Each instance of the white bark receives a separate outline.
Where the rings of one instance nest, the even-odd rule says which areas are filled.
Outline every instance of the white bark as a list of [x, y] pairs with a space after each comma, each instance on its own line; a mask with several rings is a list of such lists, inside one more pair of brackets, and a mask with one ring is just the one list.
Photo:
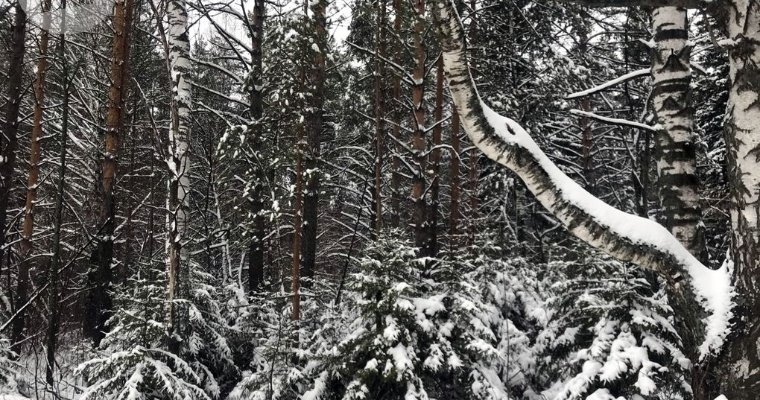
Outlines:
[[[437, 0], [435, 13], [436, 23], [441, 31], [444, 66], [452, 97], [466, 132], [477, 147], [493, 160], [509, 168], [518, 175], [540, 203], [546, 208], [577, 237], [623, 261], [630, 261], [656, 272], [666, 280], [675, 292], [688, 299], [699, 298], [706, 310], [712, 314], [705, 322], [706, 340], [699, 349], [703, 356], [720, 348], [728, 331], [728, 321], [731, 316], [730, 283], [726, 267], [716, 271], [706, 268], [663, 227], [653, 221], [623, 212], [608, 205], [587, 192], [554, 165], [519, 124], [510, 119], [497, 114], [482, 102], [475, 88], [467, 63], [462, 25], [453, 4], [445, 0]], [[698, 316], [690, 316], [694, 323], [700, 324]]]
[[697, 176], [696, 150], [693, 130], [693, 110], [690, 97], [691, 72], [689, 35], [686, 10], [678, 7], [659, 7], [652, 12], [653, 36], [653, 49], [651, 73], [653, 81], [652, 103], [657, 118], [658, 128], [655, 142], [659, 192], [662, 212], [662, 221], [690, 252], [699, 258], [704, 250], [701, 228], [701, 210], [699, 202], [699, 180]]
[[167, 322], [169, 334], [173, 332], [176, 314], [174, 300], [182, 295], [180, 289], [182, 281], [187, 282], [187, 263], [188, 259], [187, 250], [182, 247], [187, 228], [187, 216], [189, 209], [189, 199], [190, 183], [189, 179], [190, 165], [189, 155], [190, 115], [192, 94], [190, 80], [191, 66], [187, 8], [184, 0], [171, 0], [167, 2], [169, 61], [172, 86], [171, 126], [169, 132], [167, 164], [169, 169], [169, 187], [167, 201], [167, 258], [168, 290], [167, 294], [168, 310]]

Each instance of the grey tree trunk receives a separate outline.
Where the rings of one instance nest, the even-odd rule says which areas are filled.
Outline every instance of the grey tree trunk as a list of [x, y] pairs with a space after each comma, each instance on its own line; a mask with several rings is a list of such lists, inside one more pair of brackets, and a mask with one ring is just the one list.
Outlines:
[[[255, 0], [253, 14], [251, 65], [250, 82], [250, 116], [253, 133], [253, 150], [261, 156], [263, 149], [263, 109], [264, 105], [262, 87], [263, 80], [262, 76], [263, 70], [262, 61], [264, 34], [264, 19], [265, 11], [264, 0]], [[254, 164], [252, 199], [253, 233], [249, 247], [249, 292], [254, 293], [261, 289], [264, 278], [264, 245], [265, 233], [264, 203], [263, 199], [264, 193], [264, 184], [266, 180], [266, 172], [264, 162]]]
[[11, 57], [9, 65], [7, 88], [7, 102], [4, 123], [2, 127], [2, 137], [0, 137], [0, 155], [3, 159], [0, 163], [0, 267], [2, 266], [4, 258], [5, 238], [7, 210], [13, 184], [13, 173], [15, 166], [19, 120], [19, 114], [23, 81], [23, 62], [25, 51], [26, 27], [27, 16], [19, 1], [15, 8], [15, 14], [11, 42]]

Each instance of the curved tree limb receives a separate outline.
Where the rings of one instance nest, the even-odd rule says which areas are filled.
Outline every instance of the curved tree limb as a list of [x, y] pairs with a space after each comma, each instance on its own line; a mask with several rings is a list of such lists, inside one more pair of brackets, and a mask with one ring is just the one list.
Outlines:
[[[653, 221], [620, 211], [593, 196], [566, 175], [544, 154], [526, 131], [515, 121], [497, 114], [480, 99], [469, 70], [464, 39], [464, 31], [454, 5], [448, 0], [436, 0], [434, 14], [440, 31], [445, 70], [453, 101], [460, 116], [462, 124], [473, 143], [491, 159], [505, 166], [517, 174], [540, 203], [549, 211], [576, 237], [622, 261], [634, 263], [655, 272], [666, 280], [673, 294], [683, 297], [683, 302], [688, 304], [690, 300], [699, 299], [710, 317], [704, 320], [705, 340], [699, 348], [700, 358], [719, 350], [729, 330], [729, 320], [731, 316], [731, 298], [730, 269], [728, 265], [718, 270], [711, 270], [699, 262], [667, 229]], [[684, 329], [691, 327], [702, 328], [701, 315], [679, 315], [685, 320]]]

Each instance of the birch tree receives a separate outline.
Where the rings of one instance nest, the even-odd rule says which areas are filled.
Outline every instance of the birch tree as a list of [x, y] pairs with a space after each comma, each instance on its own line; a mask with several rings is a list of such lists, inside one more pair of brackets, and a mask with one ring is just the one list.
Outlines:
[[[677, 301], [689, 303], [689, 299], [699, 299], [702, 305], [711, 315], [704, 323], [694, 314], [680, 316], [685, 320], [678, 329], [705, 329], [705, 340], [699, 346], [699, 361], [713, 358], [727, 344], [729, 355], [743, 348], [740, 341], [731, 342], [727, 340], [731, 312], [729, 268], [711, 270], [705, 267], [664, 228], [648, 220], [626, 214], [603, 203], [577, 185], [552, 164], [521, 126], [512, 120], [497, 114], [482, 102], [472, 82], [465, 51], [463, 28], [452, 4], [444, 0], [436, 3], [435, 15], [441, 33], [446, 73], [453, 100], [461, 117], [466, 131], [474, 143], [490, 158], [517, 173], [540, 202], [577, 237], [621, 260], [633, 262], [656, 272], [664, 279]], [[744, 399], [750, 391], [746, 390], [756, 383], [749, 373], [737, 373], [722, 382], [721, 390], [732, 398]], [[746, 295], [737, 284], [737, 297]], [[727, 359], [729, 366], [737, 365]]]
[[176, 353], [180, 344], [176, 335], [181, 334], [181, 319], [178, 319], [178, 300], [185, 297], [189, 275], [189, 259], [187, 249], [183, 247], [188, 224], [190, 181], [190, 159], [189, 146], [191, 101], [192, 97], [190, 80], [191, 70], [189, 33], [187, 8], [185, 0], [172, 0], [167, 2], [168, 32], [167, 37], [170, 74], [172, 87], [171, 117], [168, 142], [167, 163], [169, 171], [167, 201], [167, 217], [166, 262], [168, 283], [167, 292], [167, 331], [171, 350]]

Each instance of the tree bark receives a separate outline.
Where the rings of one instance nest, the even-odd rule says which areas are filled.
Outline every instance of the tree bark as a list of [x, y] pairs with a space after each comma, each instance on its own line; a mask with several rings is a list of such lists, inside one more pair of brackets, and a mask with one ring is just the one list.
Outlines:
[[110, 84], [108, 100], [108, 106], [105, 123], [105, 151], [102, 162], [101, 176], [102, 180], [100, 190], [101, 197], [99, 226], [103, 227], [101, 236], [91, 256], [91, 269], [87, 279], [92, 288], [89, 293], [84, 322], [84, 333], [93, 340], [96, 348], [105, 335], [106, 323], [111, 316], [112, 300], [109, 292], [113, 277], [111, 267], [114, 250], [114, 238], [116, 211], [114, 188], [118, 165], [118, 157], [121, 145], [121, 134], [124, 128], [125, 106], [129, 83], [128, 79], [130, 40], [130, 35], [134, 5], [133, 0], [117, 0], [114, 5], [113, 26], [114, 31], [110, 70]]
[[431, 255], [430, 246], [430, 232], [427, 226], [427, 222], [426, 183], [427, 156], [426, 129], [426, 110], [424, 102], [424, 96], [426, 57], [425, 44], [422, 37], [425, 27], [425, 0], [415, 0], [415, 22], [413, 34], [416, 60], [416, 65], [413, 72], [412, 99], [413, 115], [413, 132], [412, 149], [414, 153], [414, 168], [412, 180], [412, 191], [413, 213], [412, 224], [414, 231], [415, 246], [420, 250], [420, 256], [426, 256]]
[[[264, 105], [263, 92], [263, 67], [262, 62], [263, 50], [265, 9], [264, 0], [255, 0], [253, 12], [252, 41], [250, 83], [250, 109], [251, 127], [253, 131], [253, 150], [261, 157], [263, 150], [263, 109]], [[253, 233], [249, 247], [249, 290], [252, 294], [260, 290], [264, 279], [264, 240], [266, 235], [264, 214], [264, 184], [267, 180], [264, 160], [258, 162], [254, 161], [253, 185], [252, 196]]]
[[733, 0], [726, 8], [726, 30], [729, 40], [730, 85], [725, 135], [728, 149], [729, 175], [733, 205], [731, 211], [731, 253], [734, 264], [734, 284], [736, 288], [736, 307], [733, 331], [720, 363], [717, 374], [721, 393], [731, 400], [744, 400], [755, 399], [760, 389], [760, 355], [757, 350], [760, 342], [760, 240], [760, 139], [760, 54], [760, 3], [756, 0]]
[[[400, 172], [401, 163], [400, 160], [400, 147], [396, 142], [402, 141], [401, 132], [402, 115], [401, 108], [401, 80], [398, 70], [394, 75], [393, 80], [392, 95], [393, 125], [392, 129], [394, 154], [392, 155], [391, 200], [391, 208], [393, 225], [398, 227], [398, 221], [403, 221], [401, 206], [402, 202], [400, 189], [402, 176]], [[395, 15], [394, 20], [394, 30], [396, 35], [400, 36], [401, 32], [403, 11], [403, 4], [402, 0], [393, 0], [393, 6]], [[402, 64], [402, 46], [396, 45], [394, 53], [394, 62], [397, 66]]]
[[371, 225], [373, 237], [377, 237], [378, 233], [382, 228], [383, 220], [382, 176], [385, 148], [385, 106], [383, 84], [385, 76], [384, 67], [385, 49], [385, 21], [386, 7], [385, 0], [377, 0], [376, 25], [376, 44], [374, 85], [375, 105], [374, 172], [374, 186], [372, 202], [373, 206]]
[[23, 62], [25, 51], [26, 27], [27, 16], [20, 2], [16, 2], [15, 13], [11, 41], [11, 50], [8, 75], [7, 90], [7, 103], [4, 123], [2, 127], [2, 137], [0, 141], [0, 154], [1, 158], [0, 163], [0, 267], [4, 259], [7, 210], [13, 184], [13, 173], [15, 166], [19, 120], [19, 112], [22, 98], [23, 72]]
[[[477, 221], [479, 217], [480, 200], [479, 193], [479, 183], [480, 173], [479, 162], [481, 154], [477, 149], [473, 149], [470, 153], [468, 160], [468, 180], [469, 202], [469, 236], [468, 240], [470, 245], [474, 244], [477, 227]], [[470, 0], [470, 7], [471, 19], [469, 29], [469, 38], [472, 40], [478, 36], [478, 28], [477, 5], [476, 0]], [[477, 66], [473, 63], [471, 74], [473, 79], [477, 79], [477, 75], [478, 71]]]
[[435, 107], [433, 113], [433, 121], [434, 125], [432, 131], [432, 148], [430, 152], [430, 160], [429, 177], [431, 197], [429, 213], [429, 217], [427, 223], [430, 231], [429, 236], [430, 243], [429, 248], [432, 256], [437, 255], [438, 249], [438, 220], [440, 197], [440, 166], [443, 123], [443, 86], [444, 82], [443, 63], [442, 57], [439, 57], [436, 63], [436, 72]]
[[166, 241], [168, 285], [167, 290], [167, 336], [170, 351], [178, 353], [180, 343], [178, 335], [182, 334], [180, 311], [176, 300], [184, 298], [188, 290], [189, 276], [187, 249], [183, 247], [188, 221], [190, 181], [189, 137], [190, 133], [190, 115], [192, 95], [190, 80], [191, 69], [188, 18], [185, 0], [171, 0], [167, 3], [169, 59], [173, 96], [171, 107], [171, 126], [169, 132], [169, 141], [168, 158], [169, 174], [167, 208], [167, 237]]
[[693, 255], [704, 260], [704, 241], [701, 226], [701, 210], [699, 202], [699, 179], [697, 174], [696, 151], [692, 129], [693, 123], [693, 108], [691, 104], [690, 84], [691, 80], [690, 52], [691, 48], [688, 43], [688, 29], [686, 9], [673, 7], [660, 7], [652, 12], [654, 43], [652, 62], [653, 92], [652, 100], [659, 127], [655, 143], [658, 176], [659, 196], [664, 224]]
[[460, 230], [459, 227], [461, 216], [460, 206], [461, 190], [461, 179], [460, 175], [461, 171], [461, 164], [460, 155], [461, 151], [460, 132], [460, 122], [459, 115], [454, 105], [452, 103], [451, 136], [452, 155], [449, 167], [450, 183], [451, 190], [450, 197], [449, 232], [451, 245], [452, 249], [458, 247]]
[[[13, 323], [11, 339], [13, 344], [11, 350], [18, 353], [19, 348], [18, 344], [23, 338], [23, 333], [25, 325], [25, 311], [21, 311], [28, 300], [30, 264], [29, 258], [32, 248], [33, 222], [33, 209], [36, 198], [37, 186], [39, 177], [40, 149], [40, 139], [42, 135], [42, 119], [43, 115], [45, 78], [48, 64], [47, 57], [49, 42], [49, 33], [50, 19], [49, 14], [43, 14], [43, 26], [40, 34], [39, 49], [39, 55], [34, 85], [35, 102], [31, 140], [31, 157], [22, 235], [20, 246], [20, 262], [18, 270], [15, 308], [19, 313]], [[23, 61], [26, 15], [21, 7], [17, 5], [14, 28], [13, 43], [13, 52], [9, 74], [8, 112], [6, 114], [6, 125], [4, 131], [4, 140], [10, 142], [10, 138], [16, 137], [18, 133], [11, 133], [7, 130], [17, 130], [20, 101], [21, 76], [23, 72]], [[43, 11], [50, 10], [51, 1], [47, 0], [42, 3]], [[5, 219], [5, 209], [0, 218]], [[0, 240], [0, 246], [4, 245], [4, 240]], [[2, 250], [0, 250], [0, 261], [2, 258]], [[4, 221], [1, 227], [5, 231]]]
[[46, 382], [55, 399], [60, 398], [54, 384], [55, 357], [60, 318], [59, 307], [59, 274], [61, 259], [61, 232], [63, 221], [63, 213], [65, 190], [66, 163], [69, 116], [70, 83], [68, 65], [66, 58], [66, 0], [62, 0], [63, 16], [61, 24], [61, 33], [59, 37], [59, 59], [62, 66], [62, 83], [63, 93], [61, 130], [59, 135], [60, 141], [60, 147], [58, 171], [58, 183], [54, 214], [53, 253], [48, 274], [48, 304], [49, 310], [46, 337]]
[[305, 121], [306, 127], [306, 150], [304, 159], [305, 173], [305, 190], [303, 196], [303, 220], [301, 250], [301, 275], [304, 285], [310, 285], [310, 281], [314, 278], [318, 233], [318, 225], [320, 178], [320, 156], [321, 138], [323, 127], [323, 113], [325, 98], [325, 88], [327, 40], [327, 0], [316, 0], [312, 6], [312, 18], [311, 31], [314, 36], [313, 46], [306, 50], [312, 52], [312, 64], [307, 75], [308, 93]]

